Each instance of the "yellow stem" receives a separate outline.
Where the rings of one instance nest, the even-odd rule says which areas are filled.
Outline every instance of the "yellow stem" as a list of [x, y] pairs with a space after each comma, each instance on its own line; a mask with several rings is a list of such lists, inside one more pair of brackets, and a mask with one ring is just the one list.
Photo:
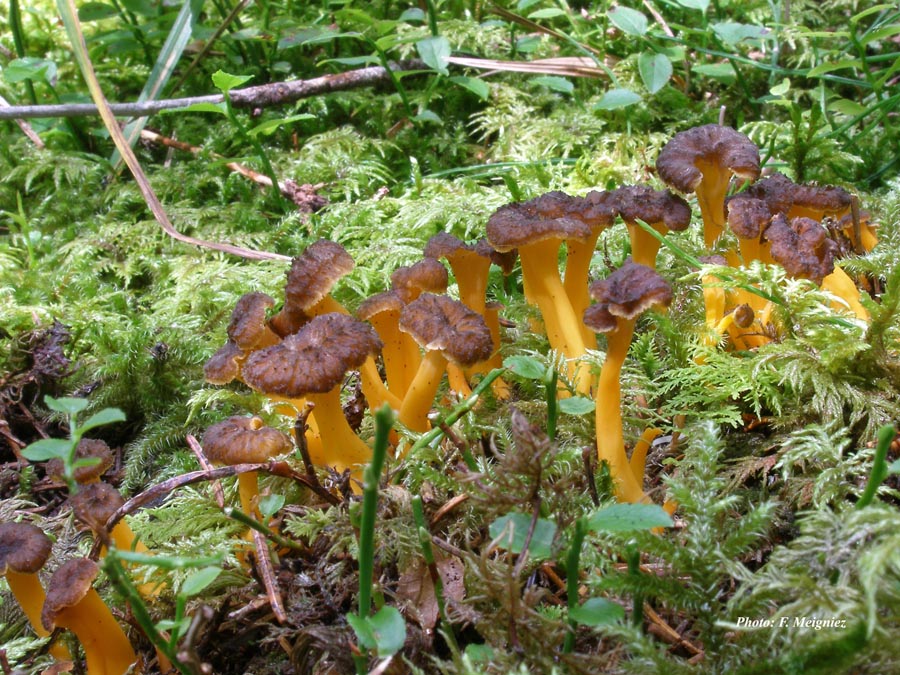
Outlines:
[[654, 440], [663, 433], [659, 428], [648, 428], [643, 432], [641, 437], [636, 444], [629, 463], [632, 472], [636, 479], [642, 480], [645, 473], [647, 454]]
[[96, 591], [92, 587], [82, 600], [72, 607], [64, 609], [57, 614], [56, 625], [73, 631], [83, 646], [86, 658], [88, 675], [122, 675], [138, 659], [126, 635]]
[[[6, 579], [11, 592], [29, 621], [36, 635], [42, 638], [49, 636], [49, 632], [44, 628], [41, 622], [41, 613], [45, 598], [45, 591], [37, 574], [25, 573], [20, 573], [8, 568], [6, 574]], [[57, 660], [68, 660], [72, 659], [68, 650], [63, 644], [55, 643], [50, 647], [50, 652]]]
[[399, 316], [399, 311], [378, 313], [369, 319], [384, 344], [382, 354], [388, 387], [390, 391], [402, 400], [409, 388], [421, 358], [418, 346], [414, 339], [406, 333], [400, 331], [398, 326]]
[[340, 386], [336, 386], [326, 393], [309, 395], [309, 400], [316, 405], [311, 415], [316, 419], [322, 443], [321, 454], [313, 455], [310, 448], [310, 457], [315, 464], [334, 467], [338, 473], [350, 468], [354, 477], [361, 478], [363, 466], [371, 460], [371, 449], [350, 427], [343, 413], [340, 398]]
[[849, 309], [860, 319], [864, 321], [869, 321], [869, 316], [868, 311], [863, 307], [859, 299], [860, 295], [859, 291], [854, 282], [844, 270], [836, 266], [834, 271], [823, 279], [821, 288], [837, 296], [845, 302], [845, 306], [837, 302], [832, 303], [836, 308], [843, 309]]
[[446, 368], [447, 360], [439, 350], [426, 351], [419, 368], [400, 409], [398, 420], [412, 431], [424, 432], [429, 430], [428, 414], [433, 404], [436, 393]]
[[[586, 308], [590, 305], [589, 284], [590, 265], [601, 230], [598, 229], [587, 241], [571, 240], [566, 241], [567, 251], [566, 268], [563, 283], [564, 290], [571, 304], [575, 316], [580, 318]], [[579, 326], [585, 346], [589, 349], [597, 349], [596, 335], [579, 320]]]

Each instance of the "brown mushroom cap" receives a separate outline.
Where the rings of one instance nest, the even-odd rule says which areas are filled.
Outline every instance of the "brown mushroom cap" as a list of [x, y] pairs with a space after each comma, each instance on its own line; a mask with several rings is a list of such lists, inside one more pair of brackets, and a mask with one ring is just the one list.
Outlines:
[[237, 302], [232, 313], [231, 321], [227, 329], [227, 333], [229, 340], [234, 342], [241, 350], [248, 351], [271, 344], [278, 339], [266, 325], [266, 314], [268, 309], [274, 306], [275, 302], [271, 296], [260, 292], [254, 292], [243, 295]]
[[437, 259], [444, 258], [450, 259], [459, 254], [465, 255], [470, 254], [478, 255], [484, 257], [489, 257], [483, 250], [479, 250], [476, 246], [467, 244], [452, 234], [445, 232], [441, 232], [432, 236], [428, 241], [423, 251], [424, 257]]
[[495, 250], [490, 244], [486, 238], [481, 238], [476, 245], [476, 251], [490, 258], [492, 263], [500, 268], [503, 275], [507, 276], [511, 274], [515, 266], [518, 255], [517, 249], [513, 249], [503, 252]]
[[400, 329], [410, 335], [427, 350], [439, 350], [451, 361], [463, 366], [469, 366], [489, 358], [493, 352], [493, 343], [489, 329], [482, 317], [462, 303], [446, 296], [430, 294], [424, 294], [416, 300], [405, 306], [401, 313]]
[[622, 266], [605, 279], [594, 282], [590, 288], [591, 297], [599, 303], [585, 311], [586, 325], [599, 332], [609, 332], [615, 329], [615, 325], [609, 321], [609, 317], [633, 319], [654, 305], [669, 306], [673, 297], [671, 285], [650, 267], [634, 263], [629, 258]]
[[326, 297], [338, 280], [353, 270], [355, 264], [352, 258], [340, 244], [322, 238], [310, 245], [301, 255], [294, 258], [287, 276], [285, 291], [285, 305], [295, 309], [306, 311]]
[[852, 195], [842, 188], [831, 186], [798, 185], [782, 174], [774, 173], [749, 187], [743, 194], [765, 201], [771, 213], [783, 213], [789, 216], [802, 215], [821, 218], [827, 215], [836, 215], [847, 211], [851, 205]]
[[358, 308], [356, 314], [360, 320], [367, 321], [376, 315], [388, 312], [400, 312], [405, 303], [397, 291], [387, 291], [371, 296], [362, 302]]
[[703, 174], [696, 164], [705, 162], [717, 165], [743, 179], [756, 180], [760, 174], [760, 158], [758, 148], [747, 136], [729, 127], [713, 124], [708, 124], [677, 133], [663, 148], [658, 156], [656, 166], [658, 174], [665, 183], [683, 193], [694, 192], [703, 180]]
[[[76, 451], [76, 459], [96, 458], [98, 462], [90, 466], [82, 466], [75, 469], [74, 476], [76, 482], [80, 484], [98, 479], [113, 464], [113, 457], [110, 448], [104, 441], [97, 439], [82, 438], [79, 442]], [[61, 459], [56, 458], [48, 461], [46, 465], [46, 474], [54, 480], [64, 480], [64, 467]]]
[[227, 384], [240, 376], [240, 363], [247, 354], [230, 339], [227, 343], [217, 350], [204, 365], [204, 374], [206, 381], [212, 384], [221, 385]]
[[[549, 239], [566, 240], [587, 240], [592, 234], [592, 221], [606, 222], [607, 211], [605, 206], [591, 205], [586, 199], [573, 197], [561, 192], [550, 192], [529, 201], [505, 205], [491, 215], [487, 225], [487, 240], [496, 251], [504, 252]], [[585, 213], [579, 212], [578, 206], [584, 207]]]
[[823, 279], [834, 271], [834, 258], [838, 251], [837, 243], [828, 238], [826, 229], [817, 221], [807, 218], [795, 218], [790, 221], [782, 213], [773, 217], [764, 237], [772, 244], [770, 250], [773, 259], [782, 265], [787, 273], [791, 276], [813, 280], [816, 284], [821, 284]]
[[23, 574], [33, 574], [38, 572], [46, 562], [51, 552], [52, 543], [49, 537], [39, 528], [31, 523], [21, 522], [10, 522], [0, 524], [0, 576], [5, 576], [8, 569]]
[[449, 275], [446, 267], [434, 258], [427, 257], [411, 265], [397, 268], [390, 276], [392, 289], [396, 291], [405, 303], [415, 299], [423, 292], [434, 293], [443, 293], [447, 289], [449, 281]]
[[622, 219], [629, 223], [633, 223], [638, 220], [651, 224], [662, 224], [668, 229], [674, 231], [683, 231], [691, 224], [691, 208], [684, 199], [668, 190], [658, 191], [644, 185], [622, 186], [610, 193], [608, 199], [615, 207]]
[[266, 426], [261, 418], [235, 416], [208, 427], [202, 438], [202, 446], [205, 453], [212, 462], [228, 465], [263, 462], [292, 450], [294, 446], [289, 436], [273, 428]]
[[765, 200], [754, 197], [749, 190], [732, 197], [726, 202], [727, 222], [735, 234], [742, 239], [758, 239], [768, 226], [773, 213]]
[[77, 493], [69, 497], [70, 504], [77, 519], [84, 523], [96, 532], [105, 532], [107, 520], [126, 502], [117, 489], [106, 483], [98, 482], [82, 486]]
[[58, 614], [68, 608], [78, 604], [87, 594], [91, 590], [92, 584], [99, 572], [97, 564], [87, 558], [76, 558], [66, 562], [55, 571], [51, 578], [47, 589], [47, 593], [41, 616], [41, 622], [46, 630], [52, 631], [55, 627]]
[[344, 314], [328, 313], [314, 318], [296, 333], [287, 337], [280, 343], [253, 353], [243, 366], [242, 373], [246, 384], [264, 393], [296, 398], [312, 393], [324, 393], [341, 383], [347, 371], [359, 367], [371, 355], [376, 355], [383, 345], [373, 327]]

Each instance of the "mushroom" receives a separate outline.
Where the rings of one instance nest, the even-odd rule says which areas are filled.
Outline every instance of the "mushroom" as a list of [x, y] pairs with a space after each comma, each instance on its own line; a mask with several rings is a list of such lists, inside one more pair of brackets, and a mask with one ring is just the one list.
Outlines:
[[373, 327], [344, 314], [328, 313], [314, 318], [296, 333], [285, 338], [281, 343], [253, 353], [243, 368], [246, 384], [264, 393], [294, 398], [305, 397], [316, 406], [312, 414], [317, 423], [322, 444], [321, 454], [313, 455], [314, 448], [310, 448], [311, 459], [318, 464], [334, 466], [338, 472], [348, 468], [357, 470], [370, 459], [371, 449], [352, 431], [342, 411], [340, 397], [340, 387], [347, 372], [358, 367], [380, 351], [383, 345]]
[[[76, 460], [94, 460], [89, 465], [79, 466], [74, 470], [74, 478], [77, 483], [82, 485], [99, 481], [103, 473], [112, 466], [113, 460], [112, 453], [109, 447], [104, 441], [97, 439], [82, 438], [76, 448]], [[61, 459], [55, 458], [48, 461], [45, 466], [46, 473], [52, 480], [65, 481], [64, 465]]]
[[749, 265], [752, 260], [759, 260], [766, 263], [772, 263], [771, 255], [763, 240], [763, 235], [773, 215], [772, 211], [766, 201], [756, 197], [749, 190], [729, 198], [726, 203], [728, 225], [738, 238], [741, 256], [744, 265]]
[[397, 290], [390, 290], [367, 298], [358, 308], [356, 314], [357, 318], [372, 324], [383, 343], [382, 356], [388, 389], [402, 400], [406, 393], [417, 369], [420, 358], [418, 346], [412, 338], [399, 330], [399, 320], [402, 307], [406, 304]]
[[[111, 540], [120, 550], [148, 553], [148, 549], [138, 538], [125, 520], [121, 519], [108, 531], [106, 525], [110, 518], [125, 502], [118, 490], [107, 483], [99, 481], [82, 486], [76, 494], [70, 495], [69, 502], [77, 519], [88, 526], [103, 543]], [[155, 597], [161, 589], [161, 583], [144, 583], [137, 588], [144, 597]], [[101, 550], [105, 552], [105, 545]]]
[[748, 137], [731, 128], [714, 124], [708, 124], [677, 133], [661, 150], [656, 165], [658, 175], [669, 186], [683, 193], [696, 193], [704, 224], [704, 236], [706, 247], [711, 248], [724, 231], [725, 219], [724, 202], [730, 179], [732, 175], [744, 180], [754, 181], [760, 176], [760, 160], [758, 148]]
[[629, 349], [636, 319], [644, 311], [655, 306], [668, 306], [673, 297], [670, 285], [653, 270], [628, 259], [623, 266], [611, 274], [607, 279], [595, 282], [590, 287], [591, 296], [598, 302], [584, 312], [584, 323], [597, 332], [607, 333], [607, 353], [601, 371], [597, 388], [595, 411], [598, 457], [609, 465], [610, 473], [615, 483], [616, 495], [619, 501], [636, 502], [643, 499], [641, 479], [633, 474], [624, 447], [621, 411], [621, 370]]
[[204, 373], [207, 380], [214, 384], [226, 384], [235, 379], [240, 379], [240, 368], [247, 355], [253, 351], [277, 343], [281, 338], [267, 326], [266, 311], [276, 303], [269, 295], [258, 292], [244, 294], [236, 303], [227, 329], [228, 341], [204, 364]]
[[765, 238], [769, 241], [772, 258], [784, 267], [785, 271], [792, 277], [811, 279], [817, 284], [821, 284], [823, 279], [834, 271], [834, 258], [838, 249], [837, 244], [828, 238], [826, 229], [818, 222], [809, 218], [802, 217], [790, 219], [780, 213], [773, 217], [765, 233]]
[[[41, 624], [41, 613], [46, 593], [37, 574], [44, 565], [51, 554], [52, 543], [48, 536], [37, 526], [24, 522], [8, 522], [0, 524], [0, 576], [4, 576], [13, 595], [39, 637], [47, 637], [51, 633]], [[66, 660], [70, 658], [68, 651], [65, 646], [54, 644], [50, 650], [57, 659]]]
[[[561, 193], [548, 193], [530, 201], [506, 205], [497, 210], [490, 218], [487, 225], [487, 237], [491, 246], [502, 252], [518, 248], [522, 268], [523, 282], [540, 311], [546, 326], [549, 345], [569, 359], [577, 359], [585, 353], [586, 345], [580, 322], [561, 280], [558, 265], [558, 253], [561, 243], [586, 242], [593, 236], [592, 228], [586, 223], [567, 216], [560, 204], [568, 196]], [[579, 392], [585, 393], [590, 391], [590, 373], [582, 367], [576, 375], [574, 364], [570, 364], [569, 374], [576, 378]]]
[[65, 563], [56, 570], [50, 580], [41, 614], [42, 625], [48, 631], [61, 627], [73, 631], [85, 650], [87, 675], [122, 675], [137, 661], [137, 657], [126, 635], [92, 585], [99, 571], [97, 564], [87, 558], [75, 558]]
[[490, 331], [483, 318], [460, 302], [443, 295], [423, 294], [419, 298], [405, 306], [401, 312], [400, 329], [410, 334], [425, 350], [420, 366], [400, 409], [398, 419], [412, 431], [427, 431], [429, 427], [427, 416], [447, 365], [448, 360], [461, 366], [470, 366], [491, 356], [494, 347]]
[[[290, 452], [293, 448], [293, 444], [289, 436], [273, 428], [266, 426], [262, 418], [234, 416], [209, 427], [204, 434], [201, 442], [204, 452], [211, 462], [227, 465], [264, 462], [276, 456]], [[241, 510], [248, 515], [257, 512], [256, 503], [259, 494], [257, 471], [238, 473], [238, 482]]]
[[683, 231], [690, 225], [691, 217], [690, 207], [684, 199], [667, 190], [656, 191], [646, 185], [622, 186], [611, 193], [611, 199], [628, 229], [631, 242], [631, 257], [634, 262], [655, 269], [660, 242], [637, 224], [638, 220], [645, 222], [663, 236], [670, 230]]
[[405, 304], [417, 299], [422, 292], [435, 293], [442, 293], [446, 291], [448, 285], [449, 277], [447, 270], [438, 260], [431, 258], [425, 258], [409, 266], [398, 267], [391, 275], [391, 288], [399, 294]]
[[483, 316], [486, 299], [487, 282], [491, 263], [489, 251], [483, 247], [468, 245], [456, 237], [446, 232], [442, 232], [430, 237], [424, 249], [424, 257], [438, 260], [444, 258], [449, 263], [458, 287], [460, 301], [474, 311]]

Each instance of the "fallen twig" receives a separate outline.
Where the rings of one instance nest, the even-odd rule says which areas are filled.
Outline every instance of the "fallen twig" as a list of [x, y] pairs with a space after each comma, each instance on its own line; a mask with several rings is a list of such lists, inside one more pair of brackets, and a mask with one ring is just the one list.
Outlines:
[[[301, 99], [334, 92], [391, 82], [390, 72], [380, 65], [340, 73], [324, 75], [306, 80], [272, 83], [230, 91], [233, 106], [237, 108], [263, 108], [289, 104]], [[109, 108], [115, 117], [130, 117], [150, 115], [165, 110], [175, 110], [197, 104], [219, 104], [224, 102], [224, 96], [219, 94], [205, 96], [126, 103], [110, 103]], [[57, 105], [13, 106], [0, 109], [0, 119], [16, 119], [95, 116], [101, 114], [95, 104], [62, 104]], [[390, 63], [391, 71], [425, 70], [426, 66], [418, 59]]]

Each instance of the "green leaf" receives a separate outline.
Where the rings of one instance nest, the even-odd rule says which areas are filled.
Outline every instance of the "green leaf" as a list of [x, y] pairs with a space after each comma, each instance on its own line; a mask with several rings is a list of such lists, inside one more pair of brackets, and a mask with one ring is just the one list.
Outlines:
[[427, 38], [416, 43], [416, 47], [420, 57], [430, 68], [444, 75], [449, 75], [449, 71], [447, 67], [447, 60], [451, 53], [449, 41], [443, 36]]
[[298, 121], [316, 119], [316, 115], [305, 113], [301, 114], [295, 115], [289, 117], [272, 119], [262, 123], [249, 130], [247, 133], [251, 136], [266, 135], [270, 135], [283, 125], [291, 124]]
[[195, 103], [183, 108], [171, 109], [160, 111], [163, 113], [186, 112], [206, 112], [227, 115], [224, 103], [217, 104], [209, 103]]
[[73, 444], [71, 440], [63, 439], [42, 439], [29, 445], [21, 450], [21, 455], [31, 462], [37, 462], [46, 461], [51, 459], [68, 457]]
[[888, 466], [888, 474], [900, 474], [900, 459], [897, 459]]
[[221, 92], [226, 93], [242, 85], [252, 79], [252, 76], [233, 75], [218, 69], [212, 76], [213, 83]]
[[770, 88], [770, 94], [777, 97], [782, 97], [789, 92], [790, 88], [790, 82], [789, 78], [785, 77], [780, 84], [775, 85]]
[[[500, 517], [493, 521], [489, 527], [489, 536], [493, 539], [501, 537], [498, 545], [514, 553], [521, 553], [525, 544], [525, 539], [531, 525], [532, 518], [531, 514], [512, 513]], [[553, 540], [557, 529], [554, 522], [540, 517], [536, 523], [534, 531], [528, 547], [529, 554], [533, 560], [543, 560], [551, 557]]]
[[99, 2], [86, 2], [78, 10], [78, 17], [83, 22], [89, 22], [101, 20], [112, 17], [117, 16], [117, 10], [111, 5]]
[[583, 415], [594, 411], [595, 407], [594, 401], [589, 398], [581, 396], [574, 396], [557, 401], [559, 410], [564, 413], [574, 415]]
[[554, 76], [541, 76], [533, 78], [532, 82], [544, 86], [553, 91], [556, 91], [561, 93], [570, 94], [574, 92], [574, 86], [572, 82], [564, 77]]
[[395, 607], [385, 606], [374, 615], [370, 617], [361, 617], [355, 614], [347, 614], [346, 619], [356, 635], [359, 646], [366, 650], [375, 650], [380, 658], [387, 657], [396, 653], [402, 648], [405, 641], [406, 633], [405, 623], [401, 614]]
[[490, 93], [490, 87], [485, 81], [479, 78], [464, 76], [451, 76], [450, 81], [466, 89], [476, 95], [482, 100], [487, 100]]
[[504, 367], [508, 369], [515, 374], [521, 377], [532, 380], [542, 380], [546, 372], [545, 366], [537, 359], [533, 357], [519, 355], [507, 357], [503, 362]]
[[82, 433], [96, 427], [117, 422], [125, 421], [126, 417], [123, 411], [117, 408], [104, 408], [90, 417], [82, 424], [78, 426], [78, 431]]
[[54, 61], [32, 57], [11, 60], [3, 71], [4, 79], [10, 84], [21, 82], [25, 80], [42, 81], [53, 84], [57, 73], [57, 67]]
[[668, 82], [672, 75], [673, 71], [672, 63], [666, 55], [660, 53], [644, 52], [638, 58], [638, 63], [639, 73], [644, 84], [651, 94], [655, 94]]
[[683, 7], [690, 9], [695, 9], [705, 13], [709, 6], [711, 0], [676, 0], [677, 4]]
[[712, 28], [716, 35], [724, 42], [730, 45], [734, 45], [744, 40], [759, 40], [770, 34], [769, 30], [761, 26], [732, 22], [713, 23]]
[[285, 503], [285, 499], [284, 495], [278, 494], [271, 494], [263, 497], [259, 500], [259, 509], [261, 514], [266, 518], [270, 518], [282, 508]]
[[544, 8], [536, 11], [528, 15], [528, 19], [548, 19], [566, 15], [565, 11], [559, 8]]
[[399, 17], [399, 21], [410, 23], [420, 23], [426, 21], [427, 17], [426, 13], [420, 8], [414, 6], [403, 11]]
[[184, 580], [178, 592], [179, 596], [189, 597], [199, 593], [208, 586], [219, 576], [222, 571], [221, 567], [209, 566], [200, 569], [188, 575]]
[[380, 61], [377, 55], [373, 54], [365, 55], [350, 57], [342, 57], [324, 60], [320, 62], [320, 64], [337, 63], [344, 65], [357, 66], [364, 65], [362, 66], [380, 64]]
[[55, 398], [46, 395], [44, 401], [46, 406], [52, 410], [69, 415], [76, 415], [88, 407], [89, 401], [84, 398], [73, 398], [69, 397]]
[[440, 125], [444, 123], [442, 120], [437, 114], [430, 110], [426, 109], [421, 111], [413, 117], [413, 120], [419, 122], [428, 122]]
[[537, 35], [527, 35], [516, 40], [516, 50], [518, 53], [527, 54], [531, 53], [537, 50], [542, 40], [541, 36]]
[[716, 64], [702, 64], [693, 66], [691, 71], [701, 75], [728, 84], [734, 83], [737, 77], [737, 73], [730, 63], [720, 63]]
[[624, 532], [651, 529], [657, 527], [672, 527], [674, 523], [671, 518], [658, 504], [641, 504], [623, 503], [609, 506], [596, 511], [589, 517], [588, 528], [593, 531], [616, 532]]
[[818, 77], [822, 75], [830, 73], [836, 70], [840, 70], [849, 68], [858, 69], [862, 69], [862, 63], [860, 59], [847, 59], [831, 63], [824, 63], [809, 70], [807, 74], [808, 77]]
[[136, 14], [148, 17], [156, 17], [156, 5], [150, 0], [121, 0], [122, 5], [128, 10]]
[[622, 6], [617, 6], [606, 13], [612, 23], [623, 32], [630, 35], [639, 36], [643, 36], [647, 32], [648, 26], [648, 20], [644, 14], [636, 10]]
[[616, 88], [606, 91], [601, 98], [599, 102], [594, 105], [594, 110], [612, 110], [624, 108], [639, 102], [642, 98], [636, 93], [627, 89]]
[[569, 618], [579, 624], [593, 627], [612, 624], [624, 619], [625, 611], [620, 605], [602, 598], [590, 598], [582, 604], [569, 611]]
[[858, 102], [842, 98], [830, 102], [827, 106], [828, 111], [851, 117], [863, 114], [869, 109]]
[[487, 663], [494, 659], [494, 649], [488, 644], [479, 644], [471, 643], [466, 646], [464, 652], [466, 657], [474, 664]]

